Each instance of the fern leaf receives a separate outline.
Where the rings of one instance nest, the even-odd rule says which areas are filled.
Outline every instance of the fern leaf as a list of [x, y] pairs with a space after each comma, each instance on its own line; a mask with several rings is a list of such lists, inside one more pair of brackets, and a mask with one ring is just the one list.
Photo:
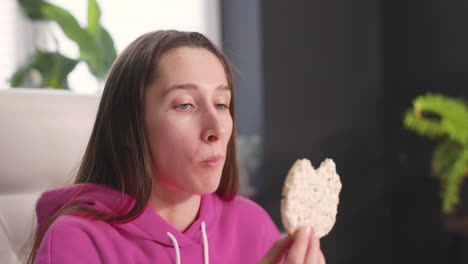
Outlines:
[[468, 148], [466, 148], [460, 153], [459, 157], [446, 172], [443, 177], [446, 179], [445, 183], [441, 182], [442, 184], [443, 196], [442, 207], [443, 212], [447, 214], [452, 213], [455, 206], [459, 203], [460, 195], [460, 187], [464, 177], [468, 175]]
[[[451, 98], [440, 95], [428, 93], [427, 95], [417, 97], [413, 102], [414, 110], [414, 116], [432, 123], [437, 123], [439, 126], [433, 125], [433, 128], [427, 128], [430, 129], [435, 129], [433, 133], [440, 133], [442, 129], [445, 134], [455, 141], [456, 141], [463, 145], [468, 145], [468, 105], [463, 101], [459, 99]], [[432, 113], [440, 116], [440, 121], [426, 118], [421, 115], [425, 112], [428, 113]], [[430, 134], [426, 131], [425, 135]]]
[[434, 151], [432, 157], [432, 170], [433, 174], [441, 178], [441, 181], [446, 181], [446, 179], [442, 177], [447, 174], [445, 173], [455, 161], [459, 158], [462, 148], [460, 144], [451, 140], [446, 139], [437, 146]]
[[415, 132], [422, 136], [425, 136], [434, 139], [442, 137], [445, 133], [445, 129], [443, 127], [440, 122], [427, 119], [422, 117], [418, 112], [414, 111], [407, 111], [404, 118], [404, 124], [406, 128]]

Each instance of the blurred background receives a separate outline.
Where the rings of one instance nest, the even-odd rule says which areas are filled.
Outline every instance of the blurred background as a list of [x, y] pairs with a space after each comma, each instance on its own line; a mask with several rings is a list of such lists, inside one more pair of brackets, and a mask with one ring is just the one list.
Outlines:
[[[183, 1], [97, 0], [101, 13], [100, 22], [112, 38], [117, 54], [134, 39], [145, 32], [160, 29], [174, 29], [200, 31], [221, 46], [236, 68], [237, 123], [243, 179], [243, 192], [262, 205], [271, 215], [278, 227], [282, 228], [279, 208], [283, 181], [291, 165], [298, 158], [309, 158], [316, 167], [327, 157], [334, 159], [343, 184], [336, 225], [330, 234], [321, 241], [328, 264], [368, 263], [468, 263], [468, 223], [465, 219], [468, 191], [462, 180], [457, 182], [460, 189], [460, 203], [452, 213], [442, 213], [440, 182], [431, 169], [433, 151], [439, 142], [418, 135], [404, 127], [404, 115], [416, 97], [430, 92], [464, 100], [468, 97], [468, 1], [341, 0], [281, 1], [238, 0], [234, 1], [200, 0]], [[35, 22], [25, 15], [17, 0], [2, 0], [0, 10], [0, 88], [9, 89], [13, 73], [26, 63], [37, 47], [57, 51], [73, 59], [80, 56], [79, 47], [65, 35], [59, 24], [49, 21]], [[80, 60], [67, 77], [69, 89], [78, 94], [95, 94], [101, 92], [103, 80], [92, 74], [86, 60]], [[69, 11], [81, 26], [88, 22], [88, 0], [50, 0], [49, 2]], [[37, 78], [33, 75], [23, 83], [33, 86]], [[468, 126], [468, 119], [461, 119], [462, 126]]]

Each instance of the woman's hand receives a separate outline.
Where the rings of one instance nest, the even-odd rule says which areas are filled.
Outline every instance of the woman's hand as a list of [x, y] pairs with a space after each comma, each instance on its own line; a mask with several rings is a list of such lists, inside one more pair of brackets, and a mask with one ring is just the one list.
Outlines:
[[286, 257], [285, 264], [325, 264], [325, 259], [320, 247], [320, 242], [319, 238], [315, 236], [315, 232], [312, 228], [304, 227], [296, 231], [295, 237], [285, 236], [275, 242], [275, 243], [262, 260], [257, 264], [278, 264], [286, 253]]

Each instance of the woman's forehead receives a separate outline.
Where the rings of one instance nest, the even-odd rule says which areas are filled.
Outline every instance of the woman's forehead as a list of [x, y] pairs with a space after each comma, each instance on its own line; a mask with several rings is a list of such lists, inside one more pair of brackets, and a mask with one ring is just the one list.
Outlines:
[[158, 77], [158, 83], [163, 86], [168, 87], [176, 85], [191, 84], [202, 87], [207, 86], [213, 87], [224, 86], [228, 86], [227, 76], [223, 65], [219, 58], [210, 51], [204, 48], [182, 47], [173, 50], [164, 55], [159, 62]]

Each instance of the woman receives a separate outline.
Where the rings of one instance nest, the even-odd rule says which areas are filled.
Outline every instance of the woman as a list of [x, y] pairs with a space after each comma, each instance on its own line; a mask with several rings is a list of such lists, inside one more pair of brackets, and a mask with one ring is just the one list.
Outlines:
[[294, 240], [288, 237], [280, 238], [280, 234], [266, 212], [250, 200], [237, 196], [238, 176], [235, 145], [233, 79], [227, 59], [209, 40], [197, 32], [158, 31], [143, 35], [128, 46], [117, 59], [111, 69], [103, 93], [92, 134], [73, 186], [44, 193], [37, 203], [38, 228], [30, 262], [44, 263], [203, 263], [278, 263], [289, 248], [286, 263], [325, 263], [318, 240], [310, 229], [302, 228]]

